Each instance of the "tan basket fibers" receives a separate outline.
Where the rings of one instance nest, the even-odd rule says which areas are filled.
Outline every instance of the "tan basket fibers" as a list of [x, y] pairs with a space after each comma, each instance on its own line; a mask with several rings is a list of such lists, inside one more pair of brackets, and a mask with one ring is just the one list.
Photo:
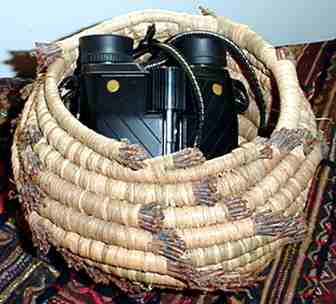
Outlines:
[[[56, 247], [71, 265], [84, 269], [97, 281], [113, 281], [121, 285], [131, 281], [144, 287], [151, 286], [213, 290], [242, 287], [258, 281], [258, 275], [270, 262], [278, 249], [287, 244], [300, 241], [304, 237], [305, 225], [302, 213], [311, 179], [321, 158], [321, 146], [315, 124], [315, 118], [298, 84], [295, 67], [291, 61], [277, 57], [275, 49], [247, 27], [222, 17], [192, 15], [157, 10], [138, 12], [106, 21], [38, 51], [46, 70], [41, 70], [24, 109], [13, 147], [13, 166], [16, 181], [35, 241], [41, 249], [47, 251], [50, 244]], [[91, 33], [116, 33], [130, 36], [138, 41], [144, 36], [147, 26], [156, 23], [159, 38], [164, 39], [179, 32], [189, 30], [205, 30], [220, 33], [236, 42], [246, 53], [258, 77], [267, 105], [268, 116], [272, 105], [271, 76], [275, 79], [281, 100], [279, 117], [270, 139], [257, 137], [259, 114], [251, 92], [251, 104], [245, 115], [239, 117], [241, 146], [227, 155], [206, 161], [199, 150], [191, 148], [170, 155], [145, 159], [140, 147], [101, 136], [83, 125], [65, 108], [58, 91], [59, 82], [74, 71], [77, 56], [78, 38]], [[229, 67], [232, 76], [246, 82], [237, 64], [230, 58]]]

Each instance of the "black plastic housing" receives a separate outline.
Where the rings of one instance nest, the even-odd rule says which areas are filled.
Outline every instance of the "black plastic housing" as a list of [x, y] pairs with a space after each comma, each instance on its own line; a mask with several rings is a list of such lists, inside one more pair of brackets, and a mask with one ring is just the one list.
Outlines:
[[[238, 146], [238, 117], [232, 91], [232, 81], [228, 72], [225, 68], [211, 65], [199, 65], [191, 67], [197, 79], [201, 89], [204, 100], [205, 112], [204, 126], [202, 132], [200, 148], [208, 160], [209, 159], [223, 155], [230, 152]], [[193, 92], [188, 83], [186, 92], [187, 92], [186, 102], [189, 107], [194, 104], [194, 99]], [[194, 141], [194, 134], [188, 134], [188, 146]], [[214, 87], [221, 88], [221, 92], [216, 92]], [[195, 127], [190, 126], [187, 130], [195, 130]]]
[[[191, 67], [198, 81], [203, 96], [205, 109], [204, 124], [200, 147], [207, 159], [213, 158], [230, 152], [238, 146], [238, 125], [237, 108], [233, 93], [233, 86], [232, 81], [228, 72], [225, 68], [227, 63], [226, 56], [227, 51], [223, 41], [199, 34], [193, 34], [180, 37], [171, 44], [178, 50], [179, 50]], [[188, 113], [192, 110], [195, 111], [197, 108], [194, 95], [189, 83], [187, 83], [187, 93], [186, 101]], [[187, 144], [191, 145], [194, 139], [194, 131], [196, 127], [195, 123], [188, 127]], [[214, 91], [214, 86], [222, 89], [222, 93]], [[174, 60], [170, 60], [170, 65], [175, 65]]]
[[[198, 122], [198, 108], [191, 87], [182, 69], [171, 59], [166, 66], [157, 67], [148, 71], [142, 66], [134, 62], [131, 55], [133, 50], [133, 40], [127, 37], [112, 35], [83, 36], [80, 40], [80, 120], [90, 128], [103, 135], [118, 139], [126, 138], [132, 143], [141, 144], [151, 157], [171, 153], [189, 146], [193, 146]], [[182, 41], [177, 41], [175, 47], [185, 56], [193, 71], [199, 83], [205, 103], [205, 119], [200, 144], [200, 148], [208, 159], [228, 153], [238, 145], [238, 122], [232, 90], [232, 82], [228, 72], [225, 68], [226, 62], [225, 50], [221, 44], [211, 39], [197, 36]], [[216, 91], [214, 86], [221, 89]]]

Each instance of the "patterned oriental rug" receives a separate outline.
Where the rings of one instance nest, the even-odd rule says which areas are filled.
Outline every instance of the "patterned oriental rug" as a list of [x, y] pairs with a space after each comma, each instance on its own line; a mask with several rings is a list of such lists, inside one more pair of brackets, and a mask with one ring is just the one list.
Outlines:
[[[336, 40], [331, 41], [278, 48], [280, 52], [292, 52], [297, 65], [298, 75], [302, 86], [317, 116], [319, 125], [328, 141], [329, 147], [328, 157], [319, 166], [312, 184], [305, 212], [309, 228], [304, 242], [294, 245], [289, 245], [280, 251], [266, 273], [264, 283], [239, 292], [231, 293], [206, 294], [194, 292], [185, 292], [163, 291], [154, 289], [149, 292], [139, 293], [135, 290], [131, 290], [126, 294], [121, 292], [117, 287], [95, 284], [83, 274], [69, 270], [57, 256], [46, 259], [38, 258], [39, 254], [31, 248], [29, 231], [22, 219], [15, 192], [10, 180], [10, 167], [9, 163], [11, 136], [11, 127], [0, 125], [0, 303], [40, 303], [63, 304], [144, 303], [188, 304], [251, 303], [272, 304], [295, 303], [336, 303], [336, 146]], [[1, 109], [1, 85], [0, 81], [0, 111]], [[17, 114], [21, 106], [17, 105]], [[15, 124], [15, 118], [10, 124]]]

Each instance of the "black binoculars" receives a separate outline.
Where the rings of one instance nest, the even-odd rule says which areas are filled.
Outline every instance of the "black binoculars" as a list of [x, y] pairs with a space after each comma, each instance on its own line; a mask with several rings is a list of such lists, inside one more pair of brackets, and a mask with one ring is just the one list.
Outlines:
[[[235, 86], [226, 67], [226, 43], [203, 32], [187, 33], [174, 37], [163, 43], [158, 42], [141, 44], [135, 49], [133, 38], [116, 35], [93, 35], [80, 38], [79, 52], [80, 100], [79, 105], [80, 121], [97, 132], [105, 136], [120, 139], [126, 138], [130, 142], [142, 145], [150, 156], [156, 156], [166, 154], [197, 145], [208, 159], [228, 153], [238, 145], [238, 114], [246, 110], [248, 106], [248, 96], [242, 85]], [[237, 94], [245, 98], [235, 98], [234, 90], [238, 87], [245, 92]], [[151, 53], [148, 59], [141, 55]]]

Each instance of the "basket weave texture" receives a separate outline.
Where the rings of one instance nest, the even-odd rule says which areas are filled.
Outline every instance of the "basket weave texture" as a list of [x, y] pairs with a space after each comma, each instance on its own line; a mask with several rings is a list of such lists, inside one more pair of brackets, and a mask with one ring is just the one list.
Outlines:
[[[255, 283], [281, 246], [302, 240], [306, 229], [303, 212], [310, 182], [321, 159], [321, 144], [312, 111], [299, 86], [294, 64], [246, 26], [224, 18], [210, 15], [202, 16], [156, 10], [132, 13], [94, 26], [53, 44], [39, 45], [37, 51], [41, 69], [27, 101], [15, 136], [12, 159], [15, 178], [34, 240], [43, 252], [47, 252], [50, 245], [55, 246], [71, 266], [85, 269], [95, 280], [105, 282], [114, 281], [120, 285], [135, 282], [143, 287], [153, 286], [210, 290], [238, 288]], [[145, 159], [141, 148], [124, 141], [106, 138], [85, 127], [68, 111], [61, 99], [58, 86], [62, 80], [74, 71], [78, 54], [78, 38], [88, 34], [116, 33], [129, 36], [138, 41], [145, 35], [147, 26], [155, 22], [159, 39], [164, 39], [179, 32], [191, 30], [204, 30], [219, 33], [231, 39], [243, 49], [258, 77], [266, 102], [267, 116], [269, 118], [274, 94], [279, 94], [280, 110], [276, 125], [270, 138], [257, 137], [259, 114], [251, 91], [251, 103], [246, 113], [239, 117], [240, 146], [229, 154], [207, 161], [197, 149], [189, 148], [170, 155]], [[232, 77], [241, 80], [248, 85], [238, 65], [229, 57], [228, 66]]]

